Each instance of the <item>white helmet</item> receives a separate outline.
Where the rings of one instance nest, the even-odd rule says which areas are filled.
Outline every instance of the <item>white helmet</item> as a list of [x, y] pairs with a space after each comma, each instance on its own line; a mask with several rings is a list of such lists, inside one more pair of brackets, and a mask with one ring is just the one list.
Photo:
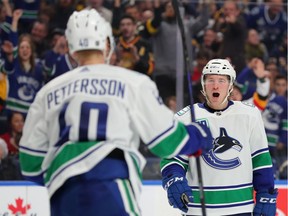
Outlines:
[[213, 59], [209, 61], [203, 69], [201, 79], [202, 89], [204, 84], [204, 79], [205, 75], [211, 74], [222, 75], [228, 75], [230, 78], [230, 83], [233, 84], [236, 78], [236, 73], [233, 67], [227, 59]]
[[233, 84], [236, 78], [236, 73], [233, 67], [227, 59], [213, 59], [209, 61], [203, 69], [201, 77], [202, 93], [207, 99], [206, 92], [204, 87], [205, 75], [213, 74], [220, 75], [226, 75], [230, 77], [230, 87], [228, 91], [227, 95], [223, 102], [228, 98], [233, 89]]
[[65, 33], [68, 41], [69, 50], [70, 54], [72, 54], [77, 51], [86, 50], [100, 50], [106, 53], [106, 46], [107, 38], [109, 38], [111, 44], [114, 44], [112, 34], [112, 30], [110, 24], [104, 20], [104, 18], [94, 9], [89, 10], [83, 10], [79, 12], [73, 12], [68, 21], [67, 26]]

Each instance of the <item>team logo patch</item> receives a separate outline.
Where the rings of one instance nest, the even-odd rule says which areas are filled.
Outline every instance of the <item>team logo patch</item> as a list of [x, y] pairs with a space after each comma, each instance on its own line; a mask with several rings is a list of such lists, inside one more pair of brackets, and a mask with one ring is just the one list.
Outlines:
[[242, 101], [241, 100], [242, 104], [255, 108], [254, 107], [256, 106], [248, 102]]
[[213, 143], [213, 148], [209, 152], [204, 155], [202, 155], [202, 157], [207, 164], [212, 167], [216, 169], [227, 170], [232, 169], [237, 167], [242, 164], [241, 163], [240, 159], [237, 157], [238, 153], [242, 150], [243, 146], [241, 145], [239, 141], [229, 136], [228, 136], [227, 132], [225, 128], [220, 128], [220, 136], [215, 139]]
[[190, 106], [187, 106], [181, 110], [177, 112], [177, 115], [180, 116], [184, 114], [189, 111], [190, 111]]

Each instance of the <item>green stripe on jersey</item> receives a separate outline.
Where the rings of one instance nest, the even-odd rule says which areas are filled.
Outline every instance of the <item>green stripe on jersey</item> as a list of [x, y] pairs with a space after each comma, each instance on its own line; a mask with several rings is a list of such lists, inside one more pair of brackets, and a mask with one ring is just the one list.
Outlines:
[[21, 103], [21, 101], [19, 100], [14, 99], [16, 100], [10, 100], [10, 98], [8, 98], [6, 102], [6, 105], [10, 107], [14, 107], [19, 109], [28, 110], [30, 105], [32, 104], [30, 103]]
[[180, 123], [179, 122], [175, 131], [160, 142], [156, 145], [151, 148], [150, 151], [156, 155], [160, 157], [166, 157], [172, 155], [175, 151], [179, 145], [188, 135], [187, 131], [184, 125], [185, 124]]
[[129, 190], [129, 182], [126, 181], [128, 180], [124, 181], [123, 182], [123, 183], [127, 196], [129, 204], [129, 206], [132, 212], [136, 214], [137, 215], [135, 212], [135, 210], [132, 200], [131, 195], [132, 197], [131, 190]]
[[77, 157], [81, 156], [81, 154], [82, 154], [89, 150], [90, 148], [95, 147], [96, 144], [100, 142], [81, 142], [65, 144], [66, 145], [60, 148], [62, 148], [57, 154], [51, 164], [46, 173], [45, 179], [45, 183], [49, 182], [52, 175], [62, 166], [70, 162]]
[[37, 156], [25, 153], [20, 150], [20, 152], [19, 157], [22, 171], [29, 173], [33, 173], [41, 171], [41, 166], [44, 159], [45, 158], [41, 156]]
[[138, 163], [135, 157], [136, 156], [134, 156], [130, 154], [131, 157], [136, 170], [137, 170], [138, 176], [139, 179], [142, 180], [142, 173]]
[[130, 181], [126, 179], [116, 179], [115, 182], [117, 183], [123, 202], [125, 209], [128, 214], [129, 215], [134, 216], [138, 216], [140, 215], [138, 205], [135, 199], [134, 195], [133, 190], [131, 187]]
[[[222, 204], [220, 205], [227, 204], [239, 203], [243, 202], [250, 201], [253, 199], [253, 189], [251, 185], [250, 187], [233, 189], [229, 189], [225, 190], [221, 189], [222, 190], [213, 189], [213, 191], [204, 189], [205, 203], [208, 204]], [[196, 203], [200, 203], [200, 194], [198, 190], [194, 189], [193, 190], [194, 202]]]
[[253, 168], [254, 169], [261, 167], [266, 166], [272, 165], [271, 157], [269, 152], [267, 151], [255, 156], [255, 157], [252, 158]]
[[38, 11], [36, 10], [24, 10], [21, 18], [27, 18], [25, 19], [29, 18], [32, 19], [36, 19], [38, 14]]
[[279, 137], [273, 134], [268, 134], [267, 132], [267, 138], [269, 147], [270, 146], [276, 146], [276, 144], [278, 141]]

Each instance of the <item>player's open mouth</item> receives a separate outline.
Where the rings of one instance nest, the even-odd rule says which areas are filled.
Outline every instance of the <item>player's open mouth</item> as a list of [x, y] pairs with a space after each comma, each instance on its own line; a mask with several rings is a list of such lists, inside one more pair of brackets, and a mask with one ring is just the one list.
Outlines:
[[221, 95], [218, 93], [213, 93], [213, 95], [212, 93], [213, 97], [219, 97]]

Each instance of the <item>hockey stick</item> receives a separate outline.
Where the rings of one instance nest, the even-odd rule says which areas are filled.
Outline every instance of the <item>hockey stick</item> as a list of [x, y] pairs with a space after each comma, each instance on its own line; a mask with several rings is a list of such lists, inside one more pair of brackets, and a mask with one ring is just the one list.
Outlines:
[[[184, 74], [188, 75], [187, 76], [187, 78], [189, 93], [190, 104], [191, 120], [193, 122], [195, 122], [195, 116], [193, 104], [194, 104], [192, 86], [190, 68], [189, 70], [190, 62], [190, 61], [186, 44], [186, 40], [184, 26], [180, 13], [179, 8], [178, 0], [172, 0], [172, 4], [174, 9], [177, 20], [181, 35], [183, 51], [184, 61]], [[200, 198], [202, 213], [203, 216], [206, 216], [205, 200], [204, 196], [203, 181], [201, 168], [199, 155], [199, 157], [196, 157], [196, 161], [198, 176], [198, 180], [199, 188]], [[188, 201], [182, 193], [181, 199], [184, 204], [188, 204]]]

